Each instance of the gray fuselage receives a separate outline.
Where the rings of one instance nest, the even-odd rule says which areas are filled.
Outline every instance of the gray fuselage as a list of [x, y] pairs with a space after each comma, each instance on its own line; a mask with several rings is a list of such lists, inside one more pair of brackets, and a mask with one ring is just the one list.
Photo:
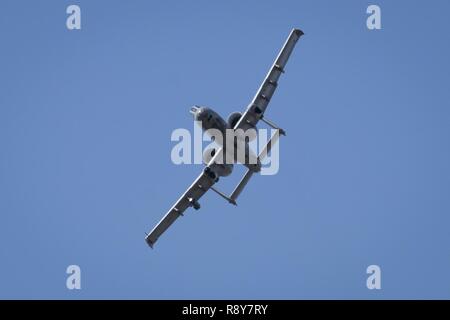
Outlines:
[[[238, 162], [246, 166], [251, 170], [256, 172], [260, 170], [261, 166], [260, 162], [256, 155], [249, 146], [249, 139], [246, 139], [246, 134], [237, 134], [235, 130], [231, 127], [229, 123], [222, 118], [219, 114], [210, 108], [207, 107], [193, 106], [190, 111], [193, 115], [195, 120], [201, 127], [218, 145], [224, 149], [224, 163], [228, 165]], [[250, 136], [254, 137], [257, 133], [251, 132]], [[246, 131], [247, 137], [250, 131]], [[221, 137], [217, 137], [217, 134], [221, 134]]]

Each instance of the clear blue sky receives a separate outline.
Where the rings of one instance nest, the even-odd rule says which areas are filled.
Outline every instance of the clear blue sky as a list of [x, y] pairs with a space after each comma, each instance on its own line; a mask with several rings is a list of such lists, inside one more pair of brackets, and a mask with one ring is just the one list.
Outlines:
[[[439, 1], [183, 1], [2, 1], [0, 5], [0, 298], [269, 298], [450, 298], [450, 168], [450, 58], [449, 1]], [[201, 211], [188, 210], [151, 250], [144, 241], [145, 232], [154, 226], [202, 169], [201, 165], [175, 166], [170, 159], [172, 129], [193, 127], [189, 107], [194, 104], [208, 105], [224, 116], [246, 108], [292, 27], [300, 28], [306, 33], [296, 47], [266, 115], [287, 130], [288, 136], [280, 141], [281, 164], [278, 175], [254, 177], [235, 208], [211, 193], [201, 198]], [[72, 3], [82, 6], [82, 31], [69, 31], [66, 27], [66, 7]], [[366, 7], [374, 2], [382, 9], [382, 31], [369, 31], [366, 27]], [[66, 266], [77, 263], [82, 269], [82, 290], [66, 290]], [[366, 268], [373, 263], [382, 268], [382, 290], [366, 289]], [[223, 188], [229, 192], [243, 170], [238, 170], [233, 178], [222, 180]]]

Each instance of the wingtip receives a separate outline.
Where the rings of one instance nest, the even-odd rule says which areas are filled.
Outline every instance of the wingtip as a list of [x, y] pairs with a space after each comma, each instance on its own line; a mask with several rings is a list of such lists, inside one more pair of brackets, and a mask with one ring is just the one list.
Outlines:
[[152, 250], [153, 248], [154, 242], [152, 242], [149, 238], [149, 236], [146, 232], [146, 236], [145, 240], [148, 245]]
[[304, 33], [302, 30], [294, 28], [292, 32], [294, 33], [299, 37], [305, 34]]

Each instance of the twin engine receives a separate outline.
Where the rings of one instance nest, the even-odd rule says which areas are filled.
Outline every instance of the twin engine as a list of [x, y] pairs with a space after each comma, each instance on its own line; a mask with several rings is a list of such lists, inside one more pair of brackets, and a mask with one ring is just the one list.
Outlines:
[[[253, 124], [245, 123], [240, 125], [240, 129], [244, 130], [245, 135], [249, 141], [253, 141], [256, 137], [257, 135], [256, 128]], [[229, 128], [234, 129], [236, 125], [242, 116], [243, 115], [239, 112], [234, 112], [229, 115], [227, 122], [229, 126]]]

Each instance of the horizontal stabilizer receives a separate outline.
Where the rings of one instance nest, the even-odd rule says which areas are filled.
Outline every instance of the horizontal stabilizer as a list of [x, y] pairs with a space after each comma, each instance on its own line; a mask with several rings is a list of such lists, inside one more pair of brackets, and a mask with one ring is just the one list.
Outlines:
[[231, 199], [235, 201], [242, 191], [252, 176], [253, 175], [253, 171], [249, 169], [243, 177], [232, 193], [230, 197]]

